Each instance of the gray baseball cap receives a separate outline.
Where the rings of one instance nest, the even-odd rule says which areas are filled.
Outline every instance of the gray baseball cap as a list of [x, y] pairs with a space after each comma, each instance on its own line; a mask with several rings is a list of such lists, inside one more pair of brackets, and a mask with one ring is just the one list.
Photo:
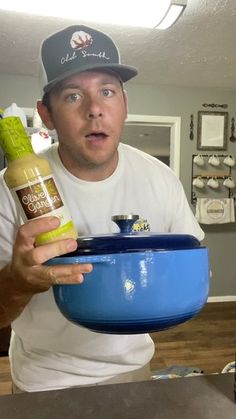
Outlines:
[[73, 25], [53, 34], [44, 40], [41, 46], [41, 62], [43, 71], [43, 75], [41, 81], [43, 85], [43, 92], [49, 92], [57, 83], [74, 74], [89, 70], [112, 70], [124, 83], [138, 74], [138, 70], [134, 67], [121, 64], [118, 48], [109, 36], [102, 32], [86, 26], [80, 25]]

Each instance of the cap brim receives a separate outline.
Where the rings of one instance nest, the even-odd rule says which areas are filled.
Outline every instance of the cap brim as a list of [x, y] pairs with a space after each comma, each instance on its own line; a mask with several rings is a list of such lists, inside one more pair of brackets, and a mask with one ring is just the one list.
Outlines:
[[137, 75], [138, 74], [138, 70], [134, 67], [121, 64], [113, 64], [115, 65], [109, 64], [104, 64], [98, 65], [100, 64], [93, 65], [95, 64], [89, 64], [91, 65], [86, 65], [77, 69], [74, 68], [73, 70], [67, 72], [53, 80], [49, 83], [44, 86], [43, 90], [45, 93], [49, 91], [58, 83], [66, 78], [78, 73], [91, 70], [110, 70], [115, 73], [116, 73], [119, 78], [120, 78], [122, 82], [126, 82]]

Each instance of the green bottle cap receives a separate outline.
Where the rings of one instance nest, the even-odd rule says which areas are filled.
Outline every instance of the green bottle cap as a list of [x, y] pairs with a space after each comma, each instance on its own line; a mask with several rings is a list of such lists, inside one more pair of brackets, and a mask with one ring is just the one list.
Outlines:
[[12, 161], [23, 157], [30, 154], [34, 153], [30, 140], [28, 136], [22, 123], [20, 118], [15, 116], [11, 116], [0, 119], [0, 144], [8, 161]]

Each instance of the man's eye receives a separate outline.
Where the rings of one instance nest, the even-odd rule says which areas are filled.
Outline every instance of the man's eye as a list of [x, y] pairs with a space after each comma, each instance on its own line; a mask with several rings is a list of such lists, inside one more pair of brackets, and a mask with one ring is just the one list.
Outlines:
[[111, 89], [103, 89], [102, 94], [103, 92], [103, 96], [108, 97], [112, 96], [114, 93]]
[[76, 102], [80, 100], [81, 99], [81, 95], [78, 93], [72, 93], [74, 94], [69, 94], [67, 97], [67, 101], [72, 102]]

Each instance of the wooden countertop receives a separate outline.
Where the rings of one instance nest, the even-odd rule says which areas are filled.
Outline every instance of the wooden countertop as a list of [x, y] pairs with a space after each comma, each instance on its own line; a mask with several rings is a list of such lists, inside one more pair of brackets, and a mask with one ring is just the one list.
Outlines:
[[0, 415], [1, 419], [83, 419], [155, 419], [236, 419], [236, 405], [234, 401], [234, 373], [223, 374], [161, 380], [155, 380], [146, 382], [108, 385], [93, 387], [87, 387], [55, 391], [0, 396]]

